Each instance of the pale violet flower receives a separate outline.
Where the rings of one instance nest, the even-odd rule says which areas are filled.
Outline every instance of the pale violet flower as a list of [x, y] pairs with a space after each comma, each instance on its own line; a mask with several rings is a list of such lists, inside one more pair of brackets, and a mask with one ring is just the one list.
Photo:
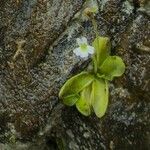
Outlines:
[[94, 47], [93, 47], [89, 45], [88, 44], [87, 39], [84, 37], [80, 37], [82, 38], [77, 38], [77, 44], [80, 46], [77, 48], [73, 50], [75, 51], [73, 51], [76, 55], [81, 57], [82, 58], [88, 57], [89, 54], [93, 54], [94, 52]]

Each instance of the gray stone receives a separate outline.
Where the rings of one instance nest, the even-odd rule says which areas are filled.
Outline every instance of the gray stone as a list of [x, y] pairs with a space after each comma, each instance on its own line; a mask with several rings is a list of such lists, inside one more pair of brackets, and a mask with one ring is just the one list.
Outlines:
[[149, 12], [147, 8], [149, 4], [147, 1], [117, 0], [98, 0], [99, 12], [96, 16], [100, 35], [110, 37], [112, 45], [112, 55], [118, 55], [123, 58], [126, 65], [126, 71], [123, 76], [114, 80], [110, 85], [110, 100], [108, 109], [106, 114], [103, 118], [99, 119], [93, 115], [89, 117], [85, 117], [78, 113], [74, 107], [69, 108], [61, 104], [58, 98], [58, 92], [65, 81], [71, 76], [85, 69], [91, 60], [81, 60], [73, 55], [73, 50], [76, 46], [76, 38], [80, 36], [86, 36], [90, 42], [95, 38], [91, 23], [75, 16], [82, 11], [85, 0], [44, 0], [35, 0], [31, 1], [27, 0], [2, 0], [0, 3], [0, 144], [0, 149], [13, 150], [39, 150], [53, 150], [60, 149], [71, 150], [75, 149], [84, 150], [115, 149], [117, 150], [130, 149], [148, 150], [150, 146], [150, 101], [149, 103], [150, 95], [150, 73], [150, 43], [149, 39], [150, 33], [150, 27]]

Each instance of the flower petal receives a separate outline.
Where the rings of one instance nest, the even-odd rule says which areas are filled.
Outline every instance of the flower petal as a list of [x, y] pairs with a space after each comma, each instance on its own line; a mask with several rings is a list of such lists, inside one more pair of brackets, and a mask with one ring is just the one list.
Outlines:
[[81, 38], [81, 39], [84, 44], [87, 44], [87, 39], [84, 37]]
[[77, 48], [72, 51], [78, 56], [80, 56], [80, 50], [81, 52], [80, 48]]
[[95, 49], [93, 49], [95, 48], [91, 46], [87, 46], [88, 52], [89, 54], [93, 54]]
[[80, 57], [83, 58], [88, 57], [88, 52], [84, 52], [80, 51]]
[[77, 43], [79, 46], [83, 44], [87, 44], [87, 39], [84, 37], [80, 37], [82, 38], [78, 38], [76, 39]]

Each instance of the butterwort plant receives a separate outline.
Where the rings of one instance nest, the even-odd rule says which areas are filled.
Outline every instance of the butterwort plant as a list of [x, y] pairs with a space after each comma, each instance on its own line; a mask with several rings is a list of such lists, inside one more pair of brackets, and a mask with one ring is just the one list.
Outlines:
[[[125, 69], [125, 65], [122, 59], [118, 56], [110, 56], [111, 45], [110, 41], [108, 37], [103, 37], [99, 36], [96, 28], [95, 21], [92, 21], [94, 26], [94, 30], [96, 34], [96, 37], [92, 43], [90, 47], [87, 40], [85, 37], [77, 38], [77, 41], [78, 47], [72, 51], [77, 55], [77, 56], [82, 58], [91, 57], [92, 59], [92, 69], [89, 71], [84, 71], [74, 76], [67, 81], [65, 83], [62, 87], [59, 93], [59, 97], [63, 102], [65, 104], [69, 106], [76, 106], [77, 110], [82, 114], [85, 116], [88, 116], [95, 112], [96, 116], [100, 118], [103, 117], [107, 109], [109, 97], [109, 82], [111, 82], [115, 77], [119, 77], [120, 76], [124, 73]], [[97, 10], [92, 8], [91, 13], [94, 14], [93, 10]], [[91, 18], [91, 14], [90, 15]]]

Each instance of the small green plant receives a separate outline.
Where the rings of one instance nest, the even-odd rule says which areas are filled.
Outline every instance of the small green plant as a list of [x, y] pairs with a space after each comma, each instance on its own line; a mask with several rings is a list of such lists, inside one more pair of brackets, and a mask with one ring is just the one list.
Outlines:
[[73, 51], [76, 55], [82, 57], [80, 58], [88, 57], [90, 54], [92, 57], [92, 69], [89, 71], [84, 71], [79, 74], [74, 76], [65, 83], [61, 89], [59, 93], [59, 98], [63, 100], [63, 103], [69, 106], [71, 106], [75, 105], [79, 112], [84, 115], [88, 116], [93, 112], [95, 113], [97, 117], [101, 118], [105, 113], [108, 105], [109, 93], [109, 81], [112, 81], [114, 77], [118, 77], [122, 75], [123, 74], [125, 70], [125, 66], [121, 58], [117, 56], [110, 56], [111, 45], [108, 37], [100, 37], [98, 34], [97, 29], [97, 25], [92, 14], [94, 14], [93, 9], [92, 7], [91, 13], [89, 8], [88, 10], [88, 14], [90, 12], [90, 19], [92, 15], [92, 20], [93, 24], [96, 35], [95, 41], [94, 39], [92, 46], [89, 45], [86, 38], [84, 37], [83, 36], [80, 40], [78, 37], [77, 42], [79, 46], [78, 48], [77, 48]]

